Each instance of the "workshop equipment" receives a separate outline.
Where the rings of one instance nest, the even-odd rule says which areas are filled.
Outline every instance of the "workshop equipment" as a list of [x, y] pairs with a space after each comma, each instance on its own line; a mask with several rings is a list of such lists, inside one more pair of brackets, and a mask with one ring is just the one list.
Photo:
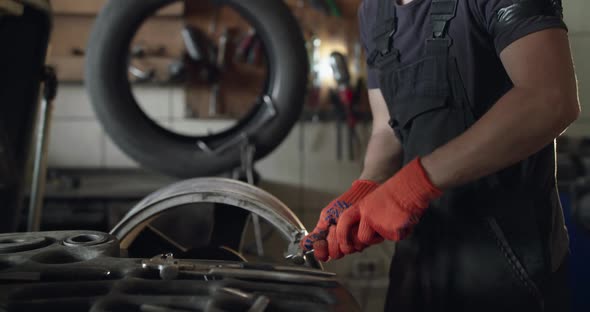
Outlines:
[[[288, 6], [282, 1], [255, 0], [251, 1], [229, 0], [222, 3], [218, 8], [231, 10], [250, 21], [260, 39], [261, 49], [267, 53], [266, 81], [251, 109], [243, 118], [224, 131], [212, 135], [200, 136], [174, 133], [145, 116], [132, 92], [127, 73], [128, 53], [134, 37], [120, 35], [137, 33], [145, 21], [159, 9], [173, 2], [172, 0], [108, 1], [96, 20], [88, 42], [85, 73], [85, 83], [97, 117], [107, 133], [121, 150], [144, 167], [172, 176], [188, 178], [220, 174], [239, 166], [241, 143], [244, 137], [251, 137], [256, 147], [255, 160], [267, 155], [283, 141], [299, 118], [303, 107], [308, 75], [308, 67], [304, 41], [300, 28]], [[219, 102], [213, 91], [210, 103], [212, 114], [219, 110]], [[219, 48], [218, 65], [225, 63], [223, 49]], [[222, 46], [228, 43], [227, 37], [223, 41], [221, 36], [217, 45]]]
[[43, 88], [43, 94], [38, 111], [35, 129], [36, 133], [34, 143], [34, 154], [33, 161], [32, 180], [30, 192], [29, 207], [27, 227], [27, 231], [39, 231], [40, 229], [43, 200], [44, 190], [46, 182], [47, 164], [47, 151], [49, 139], [50, 124], [53, 108], [53, 102], [56, 96], [58, 83], [55, 71], [52, 67], [46, 66], [44, 71]]
[[329, 15], [339, 17], [342, 15], [340, 9], [337, 4], [335, 0], [309, 0], [311, 6], [326, 15]]
[[234, 62], [243, 62], [249, 64], [260, 64], [263, 54], [262, 48], [263, 49], [261, 40], [256, 33], [255, 29], [251, 28], [241, 41], [240, 41], [234, 54]]
[[0, 213], [0, 232], [12, 232], [17, 230], [19, 220], [22, 214], [23, 198], [26, 189], [28, 165], [36, 113], [39, 106], [40, 93], [43, 80], [45, 61], [49, 37], [52, 27], [52, 17], [49, 2], [45, 0], [33, 1], [24, 1], [2, 0], [0, 8], [0, 36], [1, 40], [0, 57], [0, 200], [1, 204]]
[[340, 311], [347, 312], [360, 311], [360, 307], [353, 297], [331, 273], [308, 267], [202, 259], [179, 259], [172, 253], [156, 254], [143, 258], [128, 258], [121, 252], [119, 242], [115, 236], [106, 233], [91, 231], [61, 231], [57, 232], [44, 232], [0, 234], [0, 295], [0, 305], [5, 312], [36, 311], [249, 311], [253, 312], [274, 311]]
[[349, 159], [352, 162], [355, 158], [355, 151], [360, 148], [360, 140], [356, 128], [358, 121], [358, 111], [357, 107], [360, 100], [361, 84], [357, 83], [357, 88], [353, 91], [350, 82], [350, 75], [348, 69], [348, 65], [346, 57], [342, 54], [338, 52], [333, 52], [330, 56], [330, 63], [335, 80], [338, 86], [337, 94], [331, 92], [331, 99], [337, 114], [337, 146], [338, 150], [337, 155], [339, 161], [342, 156], [342, 123], [345, 118], [348, 131], [348, 137]]
[[[217, 72], [222, 72], [224, 69], [226, 61], [226, 53], [228, 38], [229, 34], [227, 28], [224, 28], [221, 34], [218, 39], [216, 59]], [[209, 107], [208, 116], [215, 116], [219, 114], [221, 109], [219, 108], [220, 102], [220, 81], [216, 78], [211, 90], [209, 100]]]

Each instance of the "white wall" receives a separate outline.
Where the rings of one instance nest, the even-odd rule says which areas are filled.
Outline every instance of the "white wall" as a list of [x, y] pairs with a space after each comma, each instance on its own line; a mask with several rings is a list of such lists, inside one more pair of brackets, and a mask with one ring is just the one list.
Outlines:
[[[295, 211], [306, 207], [322, 206], [330, 198], [348, 187], [359, 174], [361, 166], [361, 157], [357, 156], [356, 161], [336, 161], [336, 128], [334, 123], [307, 123], [297, 125], [277, 150], [256, 165], [264, 180], [270, 181], [274, 184], [300, 188], [299, 192], [288, 192], [289, 197], [296, 197], [298, 201], [291, 201]], [[138, 168], [138, 164], [123, 153], [119, 149], [105, 133], [95, 116], [86, 92], [81, 85], [61, 85], [56, 100], [52, 123], [49, 151], [49, 167], [72, 168], [80, 167], [91, 168]], [[223, 123], [217, 122], [197, 121], [184, 118], [184, 94], [181, 89], [150, 87], [141, 87], [134, 90], [137, 98], [143, 105], [144, 110], [159, 123], [175, 130], [187, 132], [204, 131], [208, 128], [216, 128]], [[358, 126], [362, 141], [366, 142], [368, 126]], [[347, 149], [345, 144], [343, 148], [344, 157], [347, 158]], [[344, 141], [346, 144], [346, 131], [344, 127]], [[306, 195], [304, 189], [310, 190]]]

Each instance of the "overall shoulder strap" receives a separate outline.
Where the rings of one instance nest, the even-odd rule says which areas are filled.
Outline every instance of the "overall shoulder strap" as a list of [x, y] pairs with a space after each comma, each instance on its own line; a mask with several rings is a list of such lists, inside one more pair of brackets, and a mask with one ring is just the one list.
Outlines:
[[370, 54], [367, 61], [370, 66], [373, 66], [379, 57], [383, 57], [396, 52], [393, 46], [393, 37], [397, 29], [397, 18], [395, 8], [391, 3], [392, 0], [377, 0], [378, 2], [376, 23], [372, 29], [373, 37], [374, 49]]
[[432, 25], [432, 37], [428, 39], [426, 45], [428, 54], [435, 55], [447, 54], [452, 41], [451, 39], [447, 37], [448, 27], [451, 21], [456, 15], [458, 0], [432, 0], [430, 18]]

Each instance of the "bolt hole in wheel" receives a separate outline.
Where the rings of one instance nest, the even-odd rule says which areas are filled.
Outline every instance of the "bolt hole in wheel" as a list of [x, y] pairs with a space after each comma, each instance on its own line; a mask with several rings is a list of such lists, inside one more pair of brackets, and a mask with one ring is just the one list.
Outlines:
[[102, 234], [95, 234], [87, 233], [85, 234], [81, 234], [70, 237], [64, 240], [64, 245], [69, 246], [91, 246], [101, 244], [106, 242], [110, 239], [106, 235]]
[[76, 236], [71, 239], [73, 242], [80, 243], [92, 242], [92, 241], [96, 240], [96, 236], [88, 235], [78, 235], [80, 236]]

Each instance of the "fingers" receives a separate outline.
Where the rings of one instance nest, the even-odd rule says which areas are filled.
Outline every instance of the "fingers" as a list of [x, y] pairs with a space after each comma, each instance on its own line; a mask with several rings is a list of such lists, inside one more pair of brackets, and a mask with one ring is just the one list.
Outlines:
[[358, 234], [358, 239], [361, 243], [369, 245], [374, 239], [376, 235], [378, 235], [368, 224], [366, 221], [362, 220], [360, 222]]
[[313, 249], [313, 244], [317, 241], [321, 240], [325, 240], [325, 239], [327, 235], [327, 230], [324, 230], [320, 228], [316, 227], [313, 231], [304, 237], [300, 242], [300, 247], [304, 250], [308, 251]]
[[314, 255], [317, 261], [325, 262], [328, 261], [329, 257], [328, 244], [326, 240], [320, 240], [313, 243]]
[[359, 240], [355, 238], [358, 232], [358, 224], [354, 224], [352, 228], [350, 233], [347, 235], [351, 240], [352, 244], [339, 244], [340, 249], [343, 254], [348, 255], [356, 252], [360, 252], [366, 248], [367, 247], [363, 244], [358, 244], [354, 242]]
[[336, 237], [341, 249], [349, 251], [354, 248], [351, 237], [350, 233], [352, 233], [353, 226], [360, 221], [360, 214], [359, 210], [357, 206], [354, 206], [344, 212], [340, 218], [336, 227]]
[[366, 244], [362, 243], [358, 240], [358, 234], [359, 226], [357, 225], [353, 227], [353, 230], [351, 236], [352, 236], [352, 240], [355, 251], [360, 252], [361, 252], [367, 247], [369, 247]]
[[329, 229], [329, 232], [327, 236], [327, 240], [328, 246], [329, 256], [331, 260], [336, 260], [342, 258], [344, 255], [340, 250], [338, 242], [336, 235], [336, 227], [332, 225]]

